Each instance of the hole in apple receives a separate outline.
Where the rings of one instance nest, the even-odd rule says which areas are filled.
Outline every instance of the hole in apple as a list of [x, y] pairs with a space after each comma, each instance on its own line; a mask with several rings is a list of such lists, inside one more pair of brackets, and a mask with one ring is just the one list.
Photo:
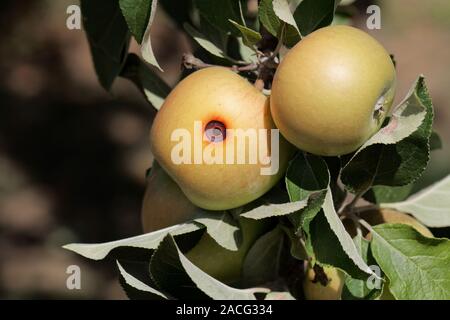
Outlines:
[[220, 142], [226, 139], [226, 128], [225, 126], [222, 122], [214, 120], [209, 122], [208, 122], [205, 127], [205, 134], [208, 141], [213, 142]]

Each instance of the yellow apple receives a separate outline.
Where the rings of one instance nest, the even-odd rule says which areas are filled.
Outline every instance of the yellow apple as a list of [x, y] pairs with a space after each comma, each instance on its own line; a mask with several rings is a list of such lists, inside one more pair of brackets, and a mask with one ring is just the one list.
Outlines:
[[[222, 67], [209, 67], [195, 72], [180, 82], [172, 91], [155, 117], [150, 134], [152, 151], [157, 161], [176, 182], [191, 202], [204, 209], [217, 210], [235, 208], [255, 200], [272, 188], [283, 175], [293, 150], [292, 146], [279, 135], [272, 120], [269, 105], [269, 99], [246, 80], [229, 69]], [[272, 157], [269, 162], [263, 155]]]
[[[378, 210], [374, 210], [362, 212], [359, 216], [370, 224], [375, 225], [386, 223], [398, 223], [408, 225], [412, 227], [421, 234], [426, 237], [434, 237], [430, 230], [410, 215], [395, 210], [389, 209], [380, 209]], [[371, 235], [369, 233], [366, 237], [370, 239]]]
[[378, 131], [390, 109], [394, 98], [396, 83], [395, 69], [388, 53], [380, 43], [363, 31], [349, 26], [338, 25], [322, 28], [308, 35], [289, 51], [278, 67], [273, 81], [271, 95], [271, 111], [274, 122], [284, 137], [290, 142], [302, 150], [318, 155], [333, 156], [346, 154], [354, 151]]
[[[200, 209], [190, 202], [178, 186], [156, 162], [154, 161], [151, 171], [147, 179], [147, 184], [142, 207], [141, 217], [144, 232], [147, 233], [191, 220]], [[240, 279], [242, 265], [245, 257], [248, 251], [256, 240], [270, 227], [270, 223], [264, 220], [258, 221], [243, 218], [239, 218], [239, 222], [242, 233], [242, 243], [237, 251], [231, 251], [224, 248], [218, 244], [205, 232], [202, 236], [199, 241], [186, 255], [190, 261], [196, 265], [205, 272], [217, 279], [229, 283], [237, 283]]]
[[316, 277], [316, 272], [308, 265], [306, 272], [305, 278], [303, 284], [304, 293], [307, 300], [340, 300], [343, 286], [345, 281], [343, 273], [339, 270], [335, 268], [331, 267], [324, 267], [323, 270], [328, 280], [324, 279], [327, 285], [323, 285]]

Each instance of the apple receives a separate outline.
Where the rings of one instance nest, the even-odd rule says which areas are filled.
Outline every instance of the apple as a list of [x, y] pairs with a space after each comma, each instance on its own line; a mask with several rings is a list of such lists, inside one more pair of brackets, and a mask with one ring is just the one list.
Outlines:
[[353, 152], [378, 131], [391, 108], [395, 93], [396, 83], [395, 68], [388, 53], [379, 42], [363, 31], [349, 26], [337, 25], [319, 29], [305, 37], [289, 51], [281, 62], [274, 76], [271, 94], [271, 111], [274, 122], [284, 137], [290, 142], [304, 151], [323, 156], [336, 156]]
[[238, 286], [241, 280], [242, 267], [246, 256], [248, 252], [257, 239], [267, 230], [270, 225], [269, 221], [263, 220], [258, 221], [244, 218], [240, 218], [239, 220], [243, 237], [240, 245], [237, 251], [231, 251], [222, 247], [205, 232], [202, 236], [198, 244], [186, 254], [187, 258], [198, 267], [215, 278], [225, 283]]
[[146, 181], [146, 188], [142, 204], [141, 217], [144, 233], [147, 233], [185, 222], [193, 218], [200, 209], [194, 205], [183, 195], [181, 190], [178, 186], [159, 165], [155, 160]]
[[[319, 282], [315, 281], [315, 271], [308, 265], [303, 285], [305, 297], [308, 299], [319, 300], [336, 300], [340, 299], [344, 282], [345, 281], [343, 273], [339, 270], [333, 267], [325, 267], [324, 270], [329, 280], [328, 284], [324, 286]], [[377, 225], [385, 223], [399, 223], [408, 225], [414, 228], [424, 236], [429, 237], [433, 237], [433, 236], [429, 229], [412, 217], [404, 213], [389, 209], [381, 209], [377, 210], [372, 210], [363, 212], [358, 215], [372, 225]], [[395, 299], [390, 292], [388, 288], [384, 288], [382, 295], [377, 299], [382, 300], [391, 300]], [[350, 235], [355, 236], [356, 232], [353, 224], [348, 220], [344, 220], [344, 224]], [[370, 233], [366, 235], [367, 240], [371, 238]]]
[[[391, 209], [380, 209], [378, 210], [374, 210], [362, 212], [359, 216], [370, 224], [372, 225], [376, 225], [384, 223], [398, 223], [408, 225], [412, 227], [421, 234], [426, 237], [434, 237], [430, 230], [413, 217], [405, 213], [401, 212]], [[371, 238], [370, 233], [365, 237], [369, 239]]]
[[340, 300], [343, 286], [345, 281], [344, 274], [339, 270], [333, 267], [323, 267], [324, 275], [325, 273], [327, 279], [322, 280], [327, 283], [322, 284], [317, 278], [316, 280], [316, 274], [313, 268], [308, 265], [306, 272], [305, 278], [303, 284], [305, 299], [310, 300]]
[[155, 158], [166, 171], [176, 182], [190, 201], [199, 207], [210, 210], [224, 210], [241, 206], [258, 198], [274, 186], [284, 174], [294, 148], [279, 135], [271, 117], [268, 98], [242, 77], [225, 67], [210, 67], [195, 72], [184, 79], [174, 88], [155, 117], [150, 134], [151, 147]]
[[[189, 201], [178, 186], [155, 160], [147, 180], [147, 184], [142, 206], [141, 217], [144, 232], [146, 233], [154, 231], [191, 220], [200, 209]], [[218, 244], [205, 232], [201, 237], [198, 243], [190, 250], [186, 254], [187, 258], [193, 263], [205, 272], [217, 279], [227, 283], [234, 284], [239, 282], [241, 274], [241, 270], [244, 259], [248, 251], [256, 240], [272, 225], [266, 220], [257, 221], [244, 218], [238, 219], [241, 228], [242, 236], [242, 242], [237, 251], [231, 251], [224, 248]]]

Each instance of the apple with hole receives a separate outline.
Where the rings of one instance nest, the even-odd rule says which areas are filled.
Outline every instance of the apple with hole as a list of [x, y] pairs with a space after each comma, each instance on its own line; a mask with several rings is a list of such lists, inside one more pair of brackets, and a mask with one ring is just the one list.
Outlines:
[[[306, 299], [315, 300], [339, 300], [341, 297], [342, 290], [345, 280], [343, 272], [333, 267], [324, 267], [324, 271], [328, 279], [328, 281], [325, 286], [315, 279], [315, 271], [308, 265], [303, 285], [304, 292]], [[389, 209], [381, 209], [362, 212], [359, 216], [373, 226], [385, 223], [397, 223], [409, 225], [426, 237], [433, 237], [431, 231], [410, 215], [397, 211]], [[356, 230], [353, 224], [350, 220], [345, 220], [344, 225], [351, 236], [356, 236]], [[385, 288], [382, 294], [379, 298], [381, 300], [390, 300], [394, 299], [389, 290]], [[371, 239], [371, 234], [369, 233], [364, 236], [368, 239]]]
[[166, 171], [175, 181], [190, 201], [199, 207], [210, 210], [223, 210], [242, 206], [260, 197], [275, 185], [283, 176], [294, 149], [278, 132], [271, 118], [268, 98], [245, 79], [225, 67], [209, 67], [195, 72], [184, 79], [169, 94], [154, 120], [150, 134], [151, 148], [155, 158]]
[[396, 84], [396, 74], [394, 65], [388, 53], [379, 42], [366, 33], [353, 27], [339, 25], [318, 29], [304, 38], [289, 51], [281, 62], [275, 74], [272, 86], [270, 107], [273, 119], [283, 136], [290, 142], [304, 151], [323, 156], [336, 156], [353, 152], [379, 130], [390, 111], [394, 99]]
[[[155, 160], [147, 180], [147, 184], [142, 206], [141, 217], [144, 233], [152, 232], [164, 228], [191, 220], [201, 209], [197, 207], [189, 201], [178, 186], [159, 165]], [[218, 244], [205, 232], [201, 237], [198, 243], [190, 250], [185, 255], [191, 262], [210, 275], [219, 280], [231, 284], [238, 284], [241, 276], [241, 269], [245, 258], [248, 251], [257, 239], [270, 228], [271, 223], [266, 220], [262, 221], [251, 220], [242, 217], [238, 221], [240, 225], [242, 234], [242, 241], [237, 251], [231, 251], [224, 248]]]

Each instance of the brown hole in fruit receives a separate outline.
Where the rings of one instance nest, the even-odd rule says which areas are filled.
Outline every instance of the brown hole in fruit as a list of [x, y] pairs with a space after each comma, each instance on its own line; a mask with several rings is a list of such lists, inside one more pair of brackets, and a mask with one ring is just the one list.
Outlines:
[[226, 138], [226, 128], [225, 124], [220, 121], [214, 120], [212, 120], [207, 123], [205, 127], [205, 134], [209, 142], [220, 142], [225, 140]]

